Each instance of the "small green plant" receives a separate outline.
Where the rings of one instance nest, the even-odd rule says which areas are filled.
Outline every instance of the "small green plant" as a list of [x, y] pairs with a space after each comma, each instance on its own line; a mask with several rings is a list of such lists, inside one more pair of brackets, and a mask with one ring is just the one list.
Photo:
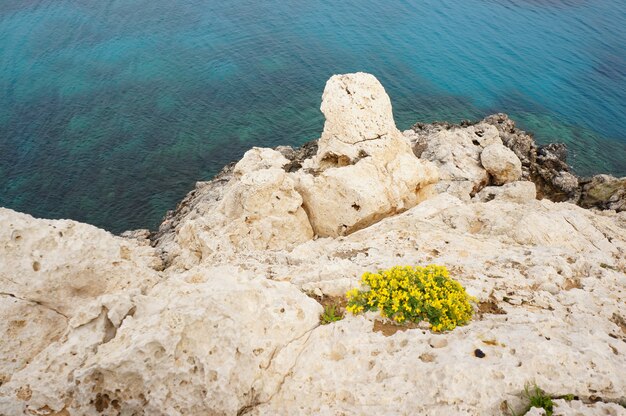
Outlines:
[[567, 394], [563, 396], [562, 395], [562, 399], [564, 399], [566, 401], [571, 401], [575, 400], [575, 395], [573, 394]]
[[527, 413], [532, 407], [540, 408], [544, 409], [546, 416], [552, 416], [553, 412], [553, 405], [552, 398], [536, 385], [531, 388], [528, 384], [525, 388], [525, 394], [530, 403], [525, 413]]
[[[528, 383], [524, 389], [524, 395], [529, 403], [520, 415], [525, 415], [534, 407], [544, 409], [546, 416], [552, 416], [554, 412], [552, 398], [536, 385], [536, 384], [531, 387]], [[513, 411], [509, 405], [509, 411], [512, 416], [518, 416], [518, 414]], [[573, 400], [574, 395], [567, 395], [563, 398], [571, 396]]]
[[326, 305], [323, 312], [320, 316], [320, 322], [323, 326], [343, 319], [343, 315], [340, 311], [336, 306], [331, 304], [332, 305]]
[[476, 300], [468, 295], [462, 285], [449, 277], [448, 271], [444, 266], [429, 265], [425, 267], [396, 266], [390, 269], [372, 273], [366, 272], [361, 279], [364, 289], [355, 288], [347, 292], [348, 305], [346, 309], [353, 314], [357, 314], [367, 311], [380, 311], [381, 315], [392, 319], [397, 323], [402, 323], [406, 321], [417, 323], [426, 319], [431, 325], [431, 329], [436, 332], [450, 330], [470, 322], [473, 312], [473, 306], [469, 303]]

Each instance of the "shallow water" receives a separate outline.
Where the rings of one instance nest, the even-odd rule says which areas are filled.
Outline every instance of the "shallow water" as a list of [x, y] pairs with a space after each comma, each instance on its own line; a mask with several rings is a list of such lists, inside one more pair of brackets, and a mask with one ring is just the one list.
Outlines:
[[172, 209], [197, 181], [209, 179], [225, 164], [238, 158], [251, 146], [297, 145], [319, 136], [324, 121], [318, 109], [325, 82], [333, 73], [364, 71], [374, 73], [390, 93], [398, 126], [403, 130], [418, 121], [476, 119], [494, 112], [508, 112], [521, 126], [534, 132], [539, 142], [564, 141], [570, 146], [570, 161], [580, 175], [603, 171], [626, 176], [626, 3], [622, 0], [350, 0], [338, 1], [182, 0], [8, 0], [0, 4], [0, 205], [40, 216], [85, 221], [115, 232], [135, 228], [155, 228], [167, 209]]

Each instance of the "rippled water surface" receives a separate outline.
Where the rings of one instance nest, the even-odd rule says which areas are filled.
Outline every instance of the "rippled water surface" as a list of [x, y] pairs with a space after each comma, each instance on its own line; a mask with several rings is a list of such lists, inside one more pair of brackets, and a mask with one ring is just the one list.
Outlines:
[[475, 119], [496, 111], [508, 112], [521, 126], [534, 132], [539, 142], [567, 141], [573, 166], [581, 175], [602, 171], [626, 176], [626, 3], [622, 0], [317, 0], [226, 0], [0, 0], [0, 205], [40, 216], [83, 220], [115, 232], [140, 227], [155, 228], [166, 210], [172, 208], [193, 186], [194, 181], [210, 179], [225, 164], [238, 158], [251, 146], [297, 145], [319, 136], [324, 121], [318, 109], [325, 81], [333, 74], [365, 70], [377, 75], [392, 98], [397, 125], [403, 130], [418, 121]]

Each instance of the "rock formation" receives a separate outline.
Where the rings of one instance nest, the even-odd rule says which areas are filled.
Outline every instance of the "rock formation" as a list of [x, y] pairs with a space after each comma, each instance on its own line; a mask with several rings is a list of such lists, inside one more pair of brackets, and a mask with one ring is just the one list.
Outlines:
[[481, 154], [481, 163], [487, 172], [492, 176], [494, 184], [501, 185], [520, 179], [522, 172], [520, 160], [513, 152], [503, 145], [499, 144], [492, 144], [484, 148]]
[[[626, 179], [602, 174], [589, 178], [575, 176], [567, 162], [567, 149], [564, 143], [554, 143], [538, 146], [531, 135], [515, 127], [515, 123], [505, 114], [500, 113], [487, 117], [478, 123], [464, 122], [458, 125], [442, 122], [438, 122], [430, 124], [418, 123], [403, 133], [411, 142], [415, 153], [418, 157], [432, 161], [443, 170], [438, 189], [465, 198], [473, 196], [488, 184], [501, 185], [508, 180], [498, 178], [497, 170], [508, 172], [510, 167], [511, 180], [520, 179], [533, 182], [536, 186], [537, 198], [541, 199], [546, 198], [556, 202], [568, 201], [586, 208], [621, 211], [626, 210]], [[500, 148], [500, 155], [489, 160], [489, 150], [485, 155], [486, 161], [482, 160], [483, 150], [488, 144], [502, 144], [513, 152], [517, 159], [496, 145], [491, 149]], [[502, 166], [496, 167], [499, 162]]]
[[614, 210], [619, 212], [626, 211], [626, 178], [616, 178], [610, 175], [599, 174], [591, 178], [585, 178], [580, 180], [581, 188], [581, 195], [578, 203], [585, 208], [598, 208], [608, 210]]
[[320, 236], [334, 236], [345, 235], [370, 225], [389, 215], [404, 211], [429, 197], [432, 193], [432, 186], [439, 178], [434, 164], [415, 158], [408, 141], [395, 126], [390, 101], [382, 86], [372, 75], [360, 73], [348, 75], [336, 75], [329, 80], [324, 91], [321, 109], [327, 119], [318, 146], [318, 152], [298, 175], [298, 189], [304, 200], [304, 205], [316, 234]]
[[[497, 415], [524, 408], [523, 387], [534, 382], [552, 396], [574, 395], [576, 401], [555, 400], [555, 414], [625, 414], [626, 381], [626, 212], [618, 212], [624, 183], [607, 178], [582, 183], [581, 199], [595, 207], [607, 200], [606, 211], [584, 209], [571, 203], [535, 199], [562, 182], [559, 192], [566, 195], [568, 170], [560, 170], [563, 180], [547, 182], [539, 170], [563, 156], [557, 146], [542, 151], [516, 133], [506, 117], [498, 116], [473, 125], [422, 124], [402, 134], [394, 126], [388, 97], [376, 79], [364, 73], [331, 77], [321, 105], [327, 120], [321, 139], [302, 148], [251, 149], [239, 162], [224, 169], [213, 181], [200, 183], [166, 219], [157, 233], [135, 232], [120, 237], [75, 221], [38, 219], [0, 208], [0, 308], [5, 336], [0, 344], [0, 415], [203, 415], [360, 414]], [[427, 324], [412, 328], [390, 326], [374, 313], [347, 317], [330, 325], [319, 325], [320, 300], [342, 295], [357, 284], [362, 273], [399, 265], [423, 265], [431, 263], [446, 265], [454, 278], [478, 299], [476, 315], [468, 325], [443, 334], [431, 333]], [[504, 157], [493, 160], [490, 149]]]

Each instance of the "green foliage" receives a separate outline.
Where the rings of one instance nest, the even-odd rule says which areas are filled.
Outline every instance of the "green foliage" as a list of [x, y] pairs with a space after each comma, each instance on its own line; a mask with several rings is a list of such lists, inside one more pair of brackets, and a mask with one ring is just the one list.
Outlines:
[[429, 322], [433, 331], [453, 330], [456, 326], [467, 324], [471, 319], [474, 310], [470, 303], [476, 300], [467, 294], [461, 284], [450, 278], [447, 270], [444, 266], [429, 265], [425, 267], [396, 266], [390, 269], [373, 273], [366, 272], [361, 278], [364, 289], [355, 288], [347, 292], [348, 305], [346, 309], [351, 313], [356, 314], [367, 311], [380, 311], [381, 315], [392, 319], [399, 324], [408, 321], [417, 323], [425, 319]]
[[527, 409], [525, 413], [527, 413], [532, 407], [540, 408], [544, 409], [546, 416], [552, 416], [553, 412], [553, 405], [552, 398], [545, 393], [545, 392], [535, 385], [532, 389], [527, 385], [525, 388], [525, 393], [527, 398], [530, 402]]
[[[535, 384], [534, 386], [526, 385], [524, 391], [524, 395], [529, 403], [521, 414], [522, 415], [526, 414], [534, 407], [544, 409], [546, 416], [552, 416], [554, 411], [553, 406], [552, 398], [549, 396], [541, 389]], [[513, 410], [509, 407], [510, 414], [514, 416], [518, 416]], [[565, 395], [564, 398], [571, 396], [572, 400], [574, 396], [572, 395]]]
[[343, 315], [338, 309], [335, 305], [328, 305], [324, 307], [324, 311], [320, 316], [320, 322], [323, 326], [343, 319]]

